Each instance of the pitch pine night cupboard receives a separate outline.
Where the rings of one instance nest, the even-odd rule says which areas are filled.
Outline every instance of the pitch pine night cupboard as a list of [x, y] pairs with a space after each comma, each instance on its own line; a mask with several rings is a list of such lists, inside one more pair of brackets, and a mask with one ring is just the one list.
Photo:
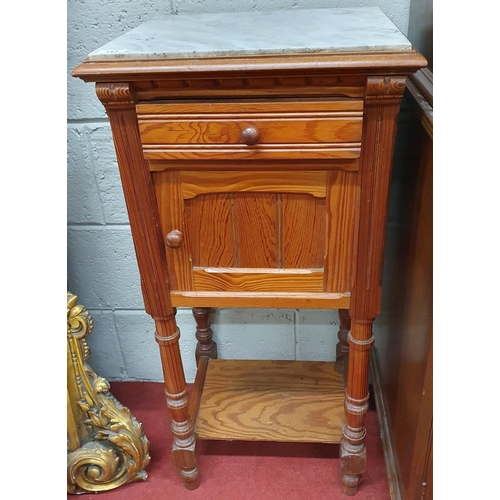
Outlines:
[[[95, 51], [72, 74], [96, 85], [96, 91], [109, 116], [139, 268], [145, 307], [155, 322], [174, 437], [173, 457], [187, 488], [198, 487], [197, 439], [291, 441], [340, 443], [341, 480], [344, 493], [355, 495], [366, 462], [364, 417], [368, 407], [368, 376], [369, 350], [373, 342], [372, 323], [380, 311], [382, 262], [388, 193], [397, 117], [407, 75], [426, 65], [426, 61], [378, 8], [225, 13], [173, 16], [146, 23]], [[208, 319], [211, 307], [263, 308], [338, 308], [341, 322], [335, 362], [219, 360]], [[179, 332], [175, 318], [175, 307], [192, 307], [197, 326], [197, 376], [189, 398], [179, 348]]]

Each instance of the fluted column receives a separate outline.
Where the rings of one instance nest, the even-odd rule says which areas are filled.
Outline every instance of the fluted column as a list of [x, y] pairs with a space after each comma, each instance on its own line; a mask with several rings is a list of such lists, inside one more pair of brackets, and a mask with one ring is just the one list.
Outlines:
[[357, 492], [361, 476], [366, 466], [365, 431], [364, 420], [368, 407], [369, 350], [373, 343], [372, 326], [374, 319], [380, 314], [382, 269], [389, 189], [399, 109], [406, 82], [405, 77], [374, 77], [367, 77], [365, 92], [365, 107], [363, 119], [363, 145], [359, 175], [359, 193], [354, 241], [354, 260], [350, 310], [351, 327], [347, 337], [349, 348], [345, 403], [346, 422], [344, 427], [340, 450], [342, 485], [344, 493], [351, 496]]
[[180, 333], [175, 320], [175, 312], [170, 301], [170, 289], [165, 251], [159, 218], [157, 203], [148, 162], [144, 159], [138, 126], [136, 110], [136, 97], [130, 83], [96, 83], [96, 94], [105, 107], [110, 121], [117, 158], [141, 280], [141, 285], [146, 311], [154, 319], [156, 328], [155, 338], [159, 345], [163, 371], [167, 403], [172, 422], [174, 460], [182, 475], [187, 488], [192, 489], [197, 486], [198, 474], [195, 449], [196, 443], [193, 425], [188, 416], [187, 387], [179, 347], [179, 339]]

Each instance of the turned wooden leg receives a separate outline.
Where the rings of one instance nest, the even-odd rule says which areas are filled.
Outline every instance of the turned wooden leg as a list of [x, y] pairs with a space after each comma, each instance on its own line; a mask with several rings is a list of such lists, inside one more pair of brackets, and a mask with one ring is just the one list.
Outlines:
[[198, 472], [196, 450], [196, 437], [194, 433], [194, 427], [188, 412], [187, 386], [179, 346], [180, 333], [175, 321], [175, 315], [165, 319], [155, 319], [156, 331], [155, 338], [159, 345], [164, 378], [167, 404], [172, 420], [173, 445], [172, 450], [175, 464], [179, 469], [186, 488], [192, 490], [198, 486]]
[[344, 380], [346, 379], [348, 359], [349, 353], [348, 334], [351, 328], [351, 321], [349, 315], [349, 310], [345, 309], [339, 309], [338, 312], [340, 323], [340, 327], [338, 333], [338, 342], [336, 345], [336, 363], [335, 365], [338, 372], [344, 374]]
[[196, 349], [196, 363], [198, 364], [200, 357], [205, 356], [213, 359], [217, 359], [217, 344], [212, 340], [213, 332], [209, 324], [209, 318], [210, 308], [193, 308], [192, 311], [197, 325], [196, 334], [196, 338], [198, 341]]
[[365, 434], [364, 418], [368, 408], [369, 393], [368, 388], [369, 360], [369, 350], [373, 342], [372, 327], [372, 321], [358, 321], [352, 317], [351, 328], [347, 340], [349, 347], [349, 357], [347, 373], [345, 407], [346, 423], [343, 429], [343, 436], [341, 442], [340, 453], [342, 484], [343, 492], [348, 495], [353, 495], [357, 492], [361, 474], [365, 471], [366, 463]]

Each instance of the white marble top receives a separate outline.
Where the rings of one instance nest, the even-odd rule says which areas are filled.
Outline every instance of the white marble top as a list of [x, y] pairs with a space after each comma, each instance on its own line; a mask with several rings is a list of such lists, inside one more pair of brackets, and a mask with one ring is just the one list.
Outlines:
[[89, 54], [90, 60], [196, 57], [209, 57], [251, 54], [316, 53], [335, 51], [402, 51], [411, 49], [412, 45], [386, 15], [377, 7], [361, 8], [340, 8], [222, 13], [168, 16], [141, 25]]

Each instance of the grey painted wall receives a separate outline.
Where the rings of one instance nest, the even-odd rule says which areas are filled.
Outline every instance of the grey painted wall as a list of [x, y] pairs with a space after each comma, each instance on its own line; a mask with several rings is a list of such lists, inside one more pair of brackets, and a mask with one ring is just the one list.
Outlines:
[[[248, 1], [226, 0], [110, 0], [103, 2], [96, 0], [68, 0], [68, 211], [68, 290], [78, 296], [79, 302], [88, 309], [94, 319], [94, 329], [88, 340], [91, 351], [90, 365], [98, 374], [110, 380], [137, 380], [162, 381], [162, 373], [159, 354], [154, 337], [154, 323], [144, 310], [135, 255], [117, 167], [111, 133], [104, 109], [95, 95], [94, 86], [70, 77], [71, 70], [87, 57], [88, 53], [137, 25], [161, 15], [174, 15], [187, 13], [341, 7], [379, 6], [406, 35], [411, 0], [252, 0]], [[221, 358], [334, 360], [338, 319], [335, 311], [303, 310], [222, 309], [212, 312], [212, 326]], [[192, 383], [195, 374], [194, 347], [195, 324], [189, 309], [178, 309], [177, 319], [181, 332], [181, 349], [187, 381]]]

